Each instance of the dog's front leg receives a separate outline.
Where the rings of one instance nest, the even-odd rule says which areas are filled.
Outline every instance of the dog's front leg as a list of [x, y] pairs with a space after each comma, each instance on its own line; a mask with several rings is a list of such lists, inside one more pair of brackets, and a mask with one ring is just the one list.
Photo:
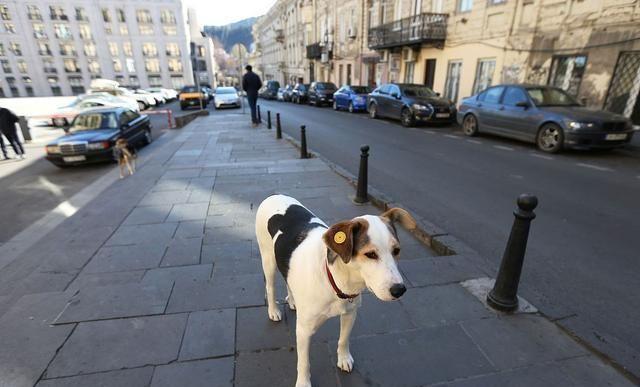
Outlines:
[[338, 343], [337, 354], [338, 359], [337, 366], [342, 370], [346, 372], [352, 372], [354, 361], [349, 349], [349, 339], [357, 314], [357, 309], [352, 309], [354, 310], [340, 315], [340, 334]]
[[297, 357], [297, 378], [295, 387], [311, 387], [309, 352], [311, 338], [315, 331], [314, 324], [309, 321], [305, 321], [298, 316], [298, 319], [296, 325], [296, 335]]

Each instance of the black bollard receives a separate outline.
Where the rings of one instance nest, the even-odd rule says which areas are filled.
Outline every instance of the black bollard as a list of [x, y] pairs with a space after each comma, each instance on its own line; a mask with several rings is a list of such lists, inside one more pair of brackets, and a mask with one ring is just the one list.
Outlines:
[[267, 112], [267, 123], [268, 129], [272, 129], [271, 115], [271, 111], [269, 109]]
[[301, 143], [300, 158], [303, 159], [307, 159], [308, 157], [307, 147], [306, 136], [306, 126], [302, 124], [301, 129]]
[[280, 114], [278, 113], [276, 113], [276, 137], [277, 139], [281, 139], [282, 138], [281, 125], [280, 118]]
[[260, 105], [257, 105], [257, 118], [259, 123], [263, 122], [261, 120], [261, 112]]
[[368, 145], [364, 145], [359, 149], [361, 150], [359, 170], [356, 195], [354, 199], [355, 203], [365, 203], [369, 201], [367, 189], [368, 183], [368, 165], [369, 149], [370, 149]]
[[536, 196], [529, 194], [523, 194], [518, 197], [517, 202], [518, 207], [514, 212], [515, 218], [507, 244], [503, 256], [498, 275], [493, 288], [488, 294], [487, 299], [488, 304], [495, 309], [502, 311], [509, 312], [516, 310], [518, 306], [518, 301], [517, 292], [523, 264], [531, 221], [537, 216], [533, 211], [538, 204], [538, 200]]

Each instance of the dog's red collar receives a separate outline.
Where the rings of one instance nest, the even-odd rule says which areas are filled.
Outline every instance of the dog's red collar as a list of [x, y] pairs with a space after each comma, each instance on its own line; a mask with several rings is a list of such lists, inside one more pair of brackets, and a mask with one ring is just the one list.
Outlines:
[[330, 283], [336, 294], [338, 298], [343, 299], [345, 299], [351, 301], [355, 298], [359, 296], [359, 294], [351, 295], [353, 294], [346, 294], [340, 290], [336, 284], [334, 279], [329, 269], [327, 262], [325, 262], [325, 267], [328, 278]]

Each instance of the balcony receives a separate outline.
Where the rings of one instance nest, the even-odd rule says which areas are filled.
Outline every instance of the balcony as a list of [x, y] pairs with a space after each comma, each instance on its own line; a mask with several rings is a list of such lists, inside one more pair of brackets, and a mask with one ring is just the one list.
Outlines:
[[276, 29], [275, 32], [275, 40], [280, 43], [284, 43], [285, 38], [284, 33], [285, 32], [281, 29]]
[[322, 54], [322, 48], [320, 44], [321, 43], [316, 43], [306, 46], [307, 52], [306, 58], [309, 59], [320, 59]]
[[408, 45], [431, 44], [437, 47], [443, 47], [446, 36], [448, 14], [432, 13], [424, 13], [419, 15], [402, 19], [389, 23], [370, 28], [368, 32], [368, 46], [372, 49], [381, 49]]

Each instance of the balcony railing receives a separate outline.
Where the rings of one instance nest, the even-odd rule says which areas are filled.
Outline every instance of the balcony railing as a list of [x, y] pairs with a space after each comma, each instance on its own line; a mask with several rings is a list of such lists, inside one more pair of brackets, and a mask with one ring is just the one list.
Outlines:
[[307, 48], [307, 59], [320, 59], [322, 54], [322, 48], [319, 43], [313, 43], [315, 44], [308, 45]]
[[402, 19], [389, 23], [370, 28], [368, 32], [368, 46], [372, 49], [380, 49], [401, 46], [427, 43], [442, 47], [446, 38], [446, 34], [448, 14], [432, 13], [422, 13], [422, 14]]

